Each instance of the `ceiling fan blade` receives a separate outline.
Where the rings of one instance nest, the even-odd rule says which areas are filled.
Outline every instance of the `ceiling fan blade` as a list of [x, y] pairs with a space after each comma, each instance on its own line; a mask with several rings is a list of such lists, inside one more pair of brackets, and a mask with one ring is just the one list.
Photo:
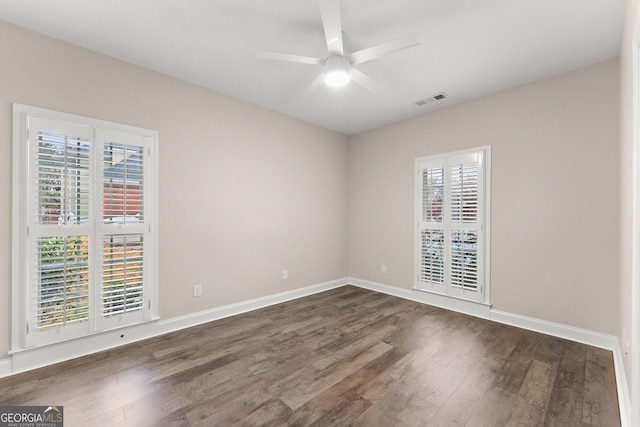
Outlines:
[[319, 2], [322, 20], [329, 54], [344, 56], [342, 33], [342, 30], [339, 0], [320, 0]]
[[350, 59], [354, 65], [369, 61], [390, 53], [416, 46], [420, 44], [419, 33], [414, 33], [385, 43], [355, 52], [350, 55]]
[[350, 76], [352, 80], [370, 91], [374, 93], [377, 91], [378, 87], [374, 80], [365, 74], [355, 68], [351, 68], [350, 72]]
[[257, 53], [259, 58], [274, 60], [302, 63], [306, 64], [315, 65], [322, 65], [323, 61], [321, 58], [310, 57], [292, 54], [270, 51], [262, 50], [258, 50]]
[[324, 82], [325, 73], [322, 73], [303, 91], [303, 95], [308, 96], [309, 96], [316, 92], [319, 88], [323, 86]]

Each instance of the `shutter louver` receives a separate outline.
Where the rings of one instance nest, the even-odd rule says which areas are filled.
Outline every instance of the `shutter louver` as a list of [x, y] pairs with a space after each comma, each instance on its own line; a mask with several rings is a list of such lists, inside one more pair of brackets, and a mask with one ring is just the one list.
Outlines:
[[477, 232], [472, 231], [452, 230], [451, 247], [451, 285], [455, 287], [462, 288], [468, 290], [476, 290], [478, 281], [477, 244]]
[[444, 283], [444, 242], [442, 230], [424, 230], [421, 235], [422, 239], [421, 274], [421, 281], [440, 284]]
[[38, 330], [44, 330], [56, 327], [87, 321], [89, 317], [89, 276], [88, 236], [49, 236], [39, 238], [37, 242], [37, 256], [39, 260], [37, 264], [37, 294], [36, 322]]
[[108, 235], [103, 237], [103, 316], [110, 316], [139, 310], [143, 309], [143, 238], [141, 234], [124, 234], [122, 235]]
[[40, 224], [55, 224], [62, 225], [86, 223], [88, 221], [90, 189], [89, 162], [89, 142], [85, 139], [49, 132], [39, 131], [38, 136], [37, 159], [37, 204], [38, 208], [36, 222]]
[[139, 146], [132, 146], [121, 143], [105, 142], [103, 146], [104, 152], [104, 195], [103, 199], [104, 207], [103, 218], [109, 223], [134, 224], [144, 221], [143, 178], [143, 148]]
[[444, 190], [444, 167], [436, 167], [424, 169], [422, 174], [423, 178], [422, 187], [423, 191], [422, 196], [423, 201], [422, 212], [423, 212], [422, 219], [423, 221], [432, 222], [443, 222]]
[[455, 223], [468, 223], [477, 221], [478, 199], [478, 162], [471, 162], [469, 163], [458, 164], [451, 167], [451, 221]]
[[444, 265], [445, 247], [443, 223], [444, 219], [444, 198], [445, 170], [444, 166], [427, 167], [421, 171], [422, 180], [421, 185], [422, 190], [421, 219], [421, 245], [420, 268], [420, 282], [440, 285], [444, 283], [445, 273]]

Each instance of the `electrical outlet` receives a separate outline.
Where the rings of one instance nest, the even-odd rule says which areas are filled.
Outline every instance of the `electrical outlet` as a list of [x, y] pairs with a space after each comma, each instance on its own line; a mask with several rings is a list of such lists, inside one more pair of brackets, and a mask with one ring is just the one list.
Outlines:
[[387, 274], [387, 266], [383, 264], [382, 266], [381, 264], [381, 273], [386, 274]]
[[283, 270], [282, 273], [282, 279], [288, 279], [288, 270]]
[[197, 284], [193, 286], [193, 295], [194, 297], [198, 297], [202, 295], [202, 286], [201, 284]]

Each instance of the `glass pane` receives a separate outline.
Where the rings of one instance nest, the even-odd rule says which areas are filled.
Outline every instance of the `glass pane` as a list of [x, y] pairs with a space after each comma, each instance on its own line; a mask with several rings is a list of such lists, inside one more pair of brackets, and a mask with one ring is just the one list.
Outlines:
[[36, 313], [38, 330], [44, 330], [54, 327], [87, 321], [89, 316], [89, 290], [88, 235], [63, 237], [57, 236], [39, 238], [37, 254], [38, 260], [37, 274], [38, 278], [37, 311]]
[[458, 164], [451, 167], [451, 221], [459, 223], [472, 223], [477, 221], [478, 203], [478, 162], [469, 162], [471, 163]]
[[423, 195], [423, 205], [422, 209], [423, 215], [423, 221], [436, 222], [442, 222], [443, 218], [444, 186], [444, 167], [436, 167], [423, 170], [423, 181], [422, 185]]
[[102, 272], [103, 288], [102, 310], [105, 317], [143, 309], [143, 234], [115, 234], [104, 236], [102, 244], [103, 262]]
[[105, 223], [135, 224], [144, 221], [144, 207], [143, 192], [144, 186], [143, 147], [127, 145], [123, 143], [111, 142], [104, 142], [103, 147], [103, 200], [104, 204], [103, 219]]
[[453, 286], [470, 290], [476, 290], [478, 282], [478, 273], [477, 254], [478, 236], [477, 231], [468, 231], [452, 230], [451, 255], [451, 281]]
[[444, 282], [444, 239], [442, 230], [429, 230], [422, 230], [421, 237], [422, 244], [421, 247], [421, 282], [431, 282], [441, 284]]
[[89, 165], [89, 144], [88, 140], [71, 136], [42, 131], [38, 133], [37, 170], [37, 198], [38, 208], [36, 221], [41, 224], [79, 224], [88, 222], [89, 214], [90, 182]]

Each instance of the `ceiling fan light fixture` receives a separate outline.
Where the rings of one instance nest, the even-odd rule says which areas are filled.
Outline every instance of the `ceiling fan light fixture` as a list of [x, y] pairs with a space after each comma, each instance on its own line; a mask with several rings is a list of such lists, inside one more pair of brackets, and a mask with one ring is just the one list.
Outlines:
[[351, 79], [349, 74], [346, 70], [342, 69], [334, 69], [326, 73], [324, 81], [328, 86], [335, 87], [341, 87], [345, 86], [349, 83]]
[[342, 87], [348, 84], [351, 80], [349, 69], [351, 64], [346, 57], [335, 55], [337, 56], [331, 56], [326, 59], [324, 64], [327, 69], [324, 80], [327, 85], [333, 87]]

